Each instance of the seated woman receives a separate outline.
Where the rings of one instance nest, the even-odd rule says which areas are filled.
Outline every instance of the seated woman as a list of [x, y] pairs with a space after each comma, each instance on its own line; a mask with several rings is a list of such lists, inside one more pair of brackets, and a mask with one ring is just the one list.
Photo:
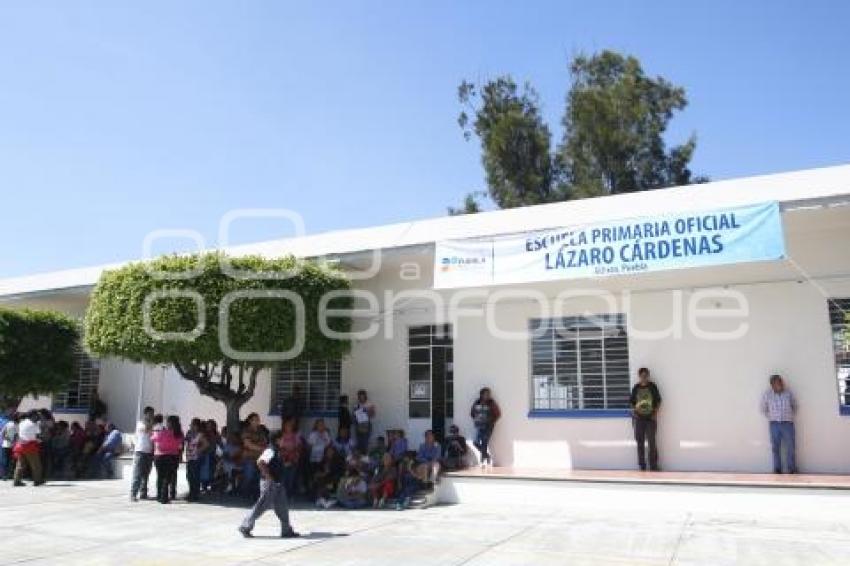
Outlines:
[[387, 499], [391, 499], [394, 494], [397, 476], [396, 467], [390, 454], [385, 452], [381, 461], [372, 476], [369, 485], [369, 490], [374, 508], [383, 508]]
[[439, 443], [437, 443], [433, 431], [429, 430], [425, 432], [425, 440], [420, 446], [416, 456], [416, 465], [415, 474], [422, 482], [429, 483], [433, 483], [437, 481], [440, 470], [441, 449]]
[[337, 492], [337, 503], [342, 507], [349, 509], [359, 509], [367, 506], [367, 485], [362, 475], [357, 467], [349, 466], [344, 477], [340, 480]]
[[408, 455], [405, 455], [399, 464], [398, 479], [398, 494], [396, 506], [396, 510], [403, 510], [409, 507], [412, 498], [422, 486], [420, 481], [415, 472], [416, 465], [415, 459]]
[[331, 498], [336, 493], [337, 485], [345, 470], [345, 461], [333, 445], [328, 445], [325, 450], [322, 461], [316, 470], [313, 477], [313, 486], [316, 498], [316, 503], [317, 507], [330, 508], [334, 503]]

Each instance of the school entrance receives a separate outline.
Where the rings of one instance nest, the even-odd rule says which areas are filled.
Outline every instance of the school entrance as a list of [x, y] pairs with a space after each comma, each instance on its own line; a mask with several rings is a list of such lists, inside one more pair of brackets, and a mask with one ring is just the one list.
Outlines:
[[[409, 327], [408, 334], [409, 419], [430, 419], [430, 427], [439, 440], [443, 439], [448, 426], [446, 422], [454, 417], [453, 388], [453, 340], [452, 327], [449, 323], [440, 325], [426, 325]], [[415, 438], [414, 446], [420, 440]]]

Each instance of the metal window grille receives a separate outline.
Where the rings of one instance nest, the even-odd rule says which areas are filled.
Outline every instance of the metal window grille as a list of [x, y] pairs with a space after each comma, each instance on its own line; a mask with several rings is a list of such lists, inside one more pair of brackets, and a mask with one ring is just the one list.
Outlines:
[[308, 413], [332, 412], [337, 409], [339, 401], [341, 382], [341, 361], [337, 360], [329, 361], [303, 361], [287, 363], [277, 367], [272, 373], [272, 411], [278, 410], [284, 401], [296, 392], [299, 401]]
[[57, 394], [54, 398], [54, 409], [77, 410], [90, 408], [95, 394], [98, 390], [100, 374], [100, 361], [89, 356], [79, 347], [75, 353], [75, 369], [74, 376], [66, 391]]
[[833, 339], [834, 356], [838, 395], [840, 405], [850, 407], [850, 338], [848, 334], [850, 330], [850, 322], [848, 322], [848, 313], [850, 313], [850, 298], [832, 299], [828, 301], [828, 307]]
[[537, 410], [570, 410], [621, 409], [629, 407], [630, 381], [627, 328], [624, 314], [589, 315], [550, 319], [532, 319], [529, 324], [531, 336], [531, 383], [532, 409]]

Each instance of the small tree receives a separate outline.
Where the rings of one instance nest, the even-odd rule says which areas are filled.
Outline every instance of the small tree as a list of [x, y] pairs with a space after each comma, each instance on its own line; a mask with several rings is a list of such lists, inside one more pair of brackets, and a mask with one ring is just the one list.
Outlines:
[[[325, 293], [349, 289], [349, 281], [337, 270], [295, 258], [267, 259], [259, 257], [227, 258], [221, 254], [210, 253], [187, 256], [167, 256], [148, 262], [136, 263], [104, 273], [94, 290], [85, 320], [85, 344], [91, 352], [101, 357], [112, 356], [140, 363], [171, 364], [182, 377], [194, 383], [201, 394], [225, 404], [228, 430], [239, 430], [239, 410], [254, 394], [259, 371], [279, 363], [267, 355], [291, 350], [299, 337], [296, 308], [291, 300], [275, 296], [275, 292], [288, 292], [300, 298], [304, 305], [303, 346], [299, 358], [318, 360], [337, 359], [349, 351], [350, 341], [326, 337], [319, 324], [319, 304]], [[337, 332], [350, 330], [350, 317], [328, 318], [328, 327]], [[351, 303], [349, 297], [338, 297], [330, 302], [331, 308], [347, 308]], [[254, 292], [255, 296], [238, 298], [232, 293]]]
[[0, 309], [0, 409], [17, 408], [23, 396], [59, 393], [68, 387], [74, 375], [75, 365], [75, 352], [79, 338], [78, 323], [72, 318], [59, 312]]

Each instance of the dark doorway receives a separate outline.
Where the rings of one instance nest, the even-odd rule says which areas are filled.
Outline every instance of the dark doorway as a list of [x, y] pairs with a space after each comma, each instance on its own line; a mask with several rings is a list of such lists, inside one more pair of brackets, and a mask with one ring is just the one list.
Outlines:
[[427, 325], [410, 327], [408, 331], [409, 371], [409, 418], [430, 418], [432, 429], [440, 442], [444, 438], [447, 427], [446, 421], [453, 418], [453, 338], [451, 325]]

